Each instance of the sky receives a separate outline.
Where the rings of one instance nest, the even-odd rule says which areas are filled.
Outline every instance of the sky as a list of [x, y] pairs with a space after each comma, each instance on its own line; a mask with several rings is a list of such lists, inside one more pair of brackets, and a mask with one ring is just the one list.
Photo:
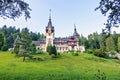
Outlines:
[[[20, 28], [21, 29], [26, 27], [31, 31], [35, 32], [39, 32], [45, 34], [45, 27], [47, 26], [49, 18], [49, 14], [50, 14], [49, 10], [51, 9], [51, 15], [52, 23], [55, 28], [55, 36], [58, 37], [64, 37], [72, 35], [74, 31], [74, 24], [76, 25], [77, 31], [81, 36], [81, 34], [86, 37], [94, 32], [96, 32], [100, 33], [102, 29], [102, 28], [106, 27], [103, 25], [106, 21], [107, 17], [103, 16], [98, 9], [98, 11], [93, 10], [98, 6], [99, 6], [99, 1], [101, 0], [25, 0], [23, 1], [27, 2], [32, 10], [30, 13], [31, 19], [25, 20], [24, 16], [22, 16], [14, 21], [15, 20], [10, 19], [6, 19], [0, 18], [0, 27], [1, 27], [6, 24], [8, 26], [16, 26], [16, 28]], [[117, 29], [113, 29], [113, 31], [120, 32], [120, 30], [118, 27]]]

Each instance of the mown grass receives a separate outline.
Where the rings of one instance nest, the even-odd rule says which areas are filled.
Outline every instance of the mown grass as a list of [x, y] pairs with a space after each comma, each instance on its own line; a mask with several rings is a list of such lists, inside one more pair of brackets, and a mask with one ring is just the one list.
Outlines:
[[46, 54], [36, 55], [34, 55], [43, 59], [42, 61], [30, 60], [28, 59], [24, 62], [22, 62], [22, 58], [17, 58], [16, 59], [15, 54], [11, 54], [10, 52], [0, 52], [0, 80], [96, 80], [95, 75], [99, 69], [102, 72], [104, 72], [107, 78], [106, 80], [120, 80], [120, 64], [119, 60], [111, 59], [105, 59], [93, 56], [94, 55], [83, 53], [85, 54], [81, 54], [78, 56], [74, 56], [70, 54], [64, 53], [66, 54], [61, 54], [61, 56], [59, 58], [53, 59], [48, 55]]

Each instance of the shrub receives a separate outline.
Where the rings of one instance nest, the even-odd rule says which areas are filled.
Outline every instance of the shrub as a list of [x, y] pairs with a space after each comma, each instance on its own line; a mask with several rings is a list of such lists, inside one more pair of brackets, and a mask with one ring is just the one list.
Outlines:
[[34, 56], [30, 55], [28, 56], [31, 61], [33, 58], [33, 57]]
[[74, 53], [74, 56], [78, 56], [79, 54], [78, 53]]
[[61, 53], [59, 51], [57, 54], [57, 57], [61, 57]]
[[72, 50], [71, 54], [74, 56], [78, 56], [79, 54], [78, 50], [76, 53], [75, 51], [73, 52]]
[[100, 49], [96, 49], [98, 50], [94, 50], [93, 54], [96, 56], [106, 58], [108, 57], [108, 54], [107, 54]]
[[12, 54], [14, 54], [13, 50], [11, 53]]
[[43, 59], [38, 57], [37, 60], [39, 61], [43, 61]]
[[58, 56], [60, 56], [60, 52], [58, 52]]
[[90, 54], [93, 54], [94, 50], [92, 49], [87, 49], [86, 52]]
[[43, 51], [39, 49], [36, 51], [36, 54], [43, 54]]
[[8, 49], [7, 45], [3, 45], [5, 46], [2, 46], [1, 50], [3, 51], [7, 51]]
[[56, 58], [56, 55], [55, 54], [51, 54], [51, 58]]
[[115, 51], [113, 50], [112, 50], [109, 52], [113, 55], [115, 55]]

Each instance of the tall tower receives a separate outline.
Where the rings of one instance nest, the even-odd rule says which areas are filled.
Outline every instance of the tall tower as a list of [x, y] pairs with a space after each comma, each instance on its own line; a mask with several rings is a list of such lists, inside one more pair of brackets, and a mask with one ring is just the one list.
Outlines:
[[[46, 48], [47, 48], [48, 45], [53, 45], [54, 37], [54, 26], [52, 26], [51, 15], [51, 9], [50, 12], [48, 24], [46, 27]], [[46, 50], [46, 49], [45, 49], [45, 50]]]
[[77, 32], [76, 25], [74, 23], [74, 31], [73, 35], [76, 40], [78, 41], [79, 39], [79, 34]]

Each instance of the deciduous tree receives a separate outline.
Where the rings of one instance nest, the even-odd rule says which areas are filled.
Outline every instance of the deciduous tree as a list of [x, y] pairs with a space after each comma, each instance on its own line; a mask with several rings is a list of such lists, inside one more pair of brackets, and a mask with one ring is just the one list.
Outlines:
[[29, 8], [29, 4], [22, 0], [0, 0], [0, 16], [4, 18], [8, 18], [13, 19], [18, 18], [23, 14], [24, 14], [26, 21], [28, 17], [29, 19], [30, 17], [30, 10], [32, 9]]
[[109, 51], [115, 51], [115, 44], [112, 36], [110, 35], [106, 40], [106, 50]]
[[118, 48], [118, 52], [120, 52], [120, 35], [118, 38], [118, 44], [117, 42]]
[[105, 23], [106, 27], [105, 30], [106, 30], [110, 33], [111, 32], [111, 28], [114, 27], [118, 27], [120, 23], [120, 0], [101, 0], [99, 4], [99, 5], [95, 10], [99, 9], [103, 15], [107, 15], [108, 17], [106, 25]]

